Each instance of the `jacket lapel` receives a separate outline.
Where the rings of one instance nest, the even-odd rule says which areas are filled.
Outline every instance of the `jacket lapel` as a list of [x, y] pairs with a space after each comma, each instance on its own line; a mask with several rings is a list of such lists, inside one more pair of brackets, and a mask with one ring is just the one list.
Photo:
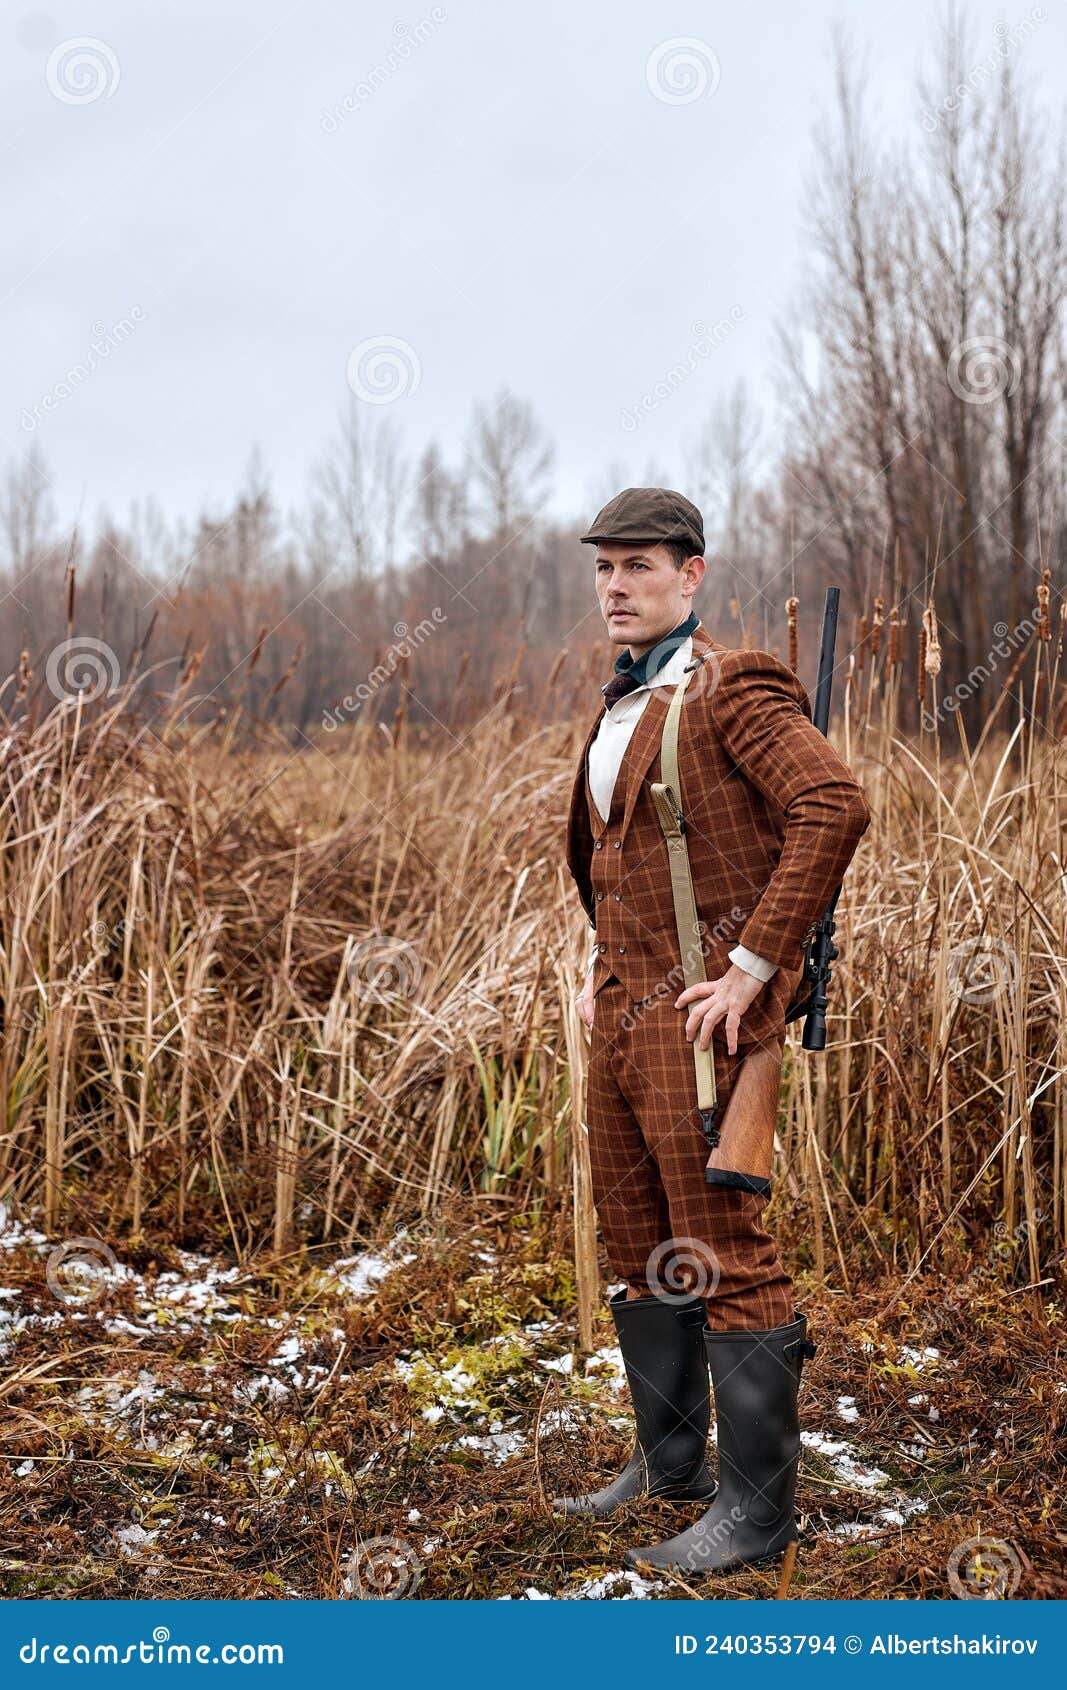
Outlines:
[[586, 789], [586, 772], [588, 752], [601, 720], [602, 712], [593, 722], [588, 732], [578, 763], [572, 790], [568, 820], [566, 844], [566, 860], [568, 868], [578, 888], [583, 904], [590, 913], [593, 905], [590, 870], [593, 842]]
[[[642, 783], [660, 748], [663, 725], [674, 691], [674, 686], [664, 686], [654, 690], [634, 730], [618, 777], [624, 784], [624, 803], [620, 837], [625, 837]], [[593, 838], [586, 787], [586, 774], [588, 753], [602, 718], [603, 711], [594, 720], [586, 736], [573, 784], [567, 830], [566, 861], [588, 912], [593, 904], [590, 872]], [[693, 634], [694, 653], [727, 649], [711, 638], [702, 623]]]
[[[625, 837], [642, 784], [661, 747], [663, 726], [675, 689], [675, 684], [657, 687], [646, 705], [629, 744], [620, 777], [625, 776], [625, 804], [621, 827], [621, 838]], [[702, 623], [693, 634], [693, 654], [724, 648], [709, 637]], [[682, 720], [684, 729], [685, 712], [683, 707]]]

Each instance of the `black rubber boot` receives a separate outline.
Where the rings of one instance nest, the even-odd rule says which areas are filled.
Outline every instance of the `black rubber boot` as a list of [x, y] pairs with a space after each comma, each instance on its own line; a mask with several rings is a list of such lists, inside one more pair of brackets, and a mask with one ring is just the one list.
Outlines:
[[554, 1499], [553, 1509], [571, 1515], [606, 1516], [631, 1500], [647, 1496], [681, 1500], [708, 1500], [715, 1495], [715, 1484], [705, 1464], [710, 1415], [708, 1367], [703, 1340], [706, 1329], [704, 1303], [697, 1297], [651, 1296], [628, 1301], [624, 1290], [610, 1301], [637, 1422], [635, 1450], [623, 1471], [607, 1486], [586, 1496]]
[[633, 1568], [642, 1563], [683, 1573], [724, 1572], [773, 1559], [798, 1538], [794, 1506], [800, 1444], [797, 1399], [803, 1358], [813, 1356], [816, 1348], [806, 1337], [806, 1317], [800, 1315], [791, 1324], [767, 1331], [705, 1331], [705, 1337], [716, 1404], [720, 1486], [714, 1503], [698, 1523], [658, 1546], [626, 1552], [625, 1563]]

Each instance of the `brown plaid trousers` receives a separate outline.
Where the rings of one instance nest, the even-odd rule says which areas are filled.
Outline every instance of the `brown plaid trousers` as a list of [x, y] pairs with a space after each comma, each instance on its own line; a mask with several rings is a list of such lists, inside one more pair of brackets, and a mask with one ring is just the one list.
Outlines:
[[[611, 1267], [636, 1291], [689, 1288], [706, 1299], [712, 1328], [769, 1329], [793, 1320], [792, 1284], [761, 1221], [767, 1198], [704, 1182], [708, 1150], [697, 1112], [692, 1045], [685, 1039], [686, 1012], [673, 1004], [684, 986], [666, 849], [648, 786], [658, 779], [662, 726], [674, 687], [654, 690], [628, 743], [606, 823], [593, 806], [588, 780], [588, 754], [600, 717], [587, 736], [574, 784], [567, 835], [567, 863], [598, 936], [587, 1104], [594, 1197]], [[754, 1047], [782, 1049], [785, 1010], [802, 970], [804, 941], [839, 881], [871, 816], [865, 798], [846, 765], [812, 724], [807, 696], [793, 672], [767, 652], [729, 650], [710, 639], [701, 624], [694, 635], [694, 652], [709, 656], [687, 691], [679, 737], [681, 797], [709, 980], [727, 971], [729, 950], [740, 943], [780, 966], [742, 1018], [736, 1056], [729, 1055], [721, 1022], [712, 1039], [719, 1102], [725, 1109], [741, 1063]]]
[[[761, 1217], [769, 1199], [703, 1180], [709, 1149], [698, 1117], [692, 1048], [684, 1036], [686, 1011], [673, 1008], [673, 998], [661, 997], [646, 1005], [635, 1005], [624, 985], [613, 977], [605, 982], [595, 998], [586, 1105], [594, 1199], [608, 1257], [614, 1271], [636, 1291], [686, 1290], [705, 1299], [709, 1325], [715, 1329], [771, 1329], [793, 1320], [792, 1284]], [[715, 1044], [715, 1068], [720, 1102], [726, 1104], [743, 1057]]]

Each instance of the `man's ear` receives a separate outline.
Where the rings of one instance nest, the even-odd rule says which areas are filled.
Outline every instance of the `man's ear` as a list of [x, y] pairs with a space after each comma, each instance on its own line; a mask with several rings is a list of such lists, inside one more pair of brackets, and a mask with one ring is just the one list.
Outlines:
[[693, 556], [688, 559], [685, 566], [686, 575], [691, 582], [691, 590], [695, 591], [701, 582], [706, 571], [706, 560], [701, 556]]

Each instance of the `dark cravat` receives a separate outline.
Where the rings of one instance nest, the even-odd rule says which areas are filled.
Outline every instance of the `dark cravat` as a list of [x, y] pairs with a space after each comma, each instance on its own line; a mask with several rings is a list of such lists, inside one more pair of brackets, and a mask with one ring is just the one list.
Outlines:
[[631, 671], [625, 671], [616, 675], [607, 683], [603, 686], [602, 691], [605, 703], [605, 708], [610, 709], [622, 698], [638, 688], [641, 683]]
[[[621, 699], [641, 686], [651, 683], [672, 655], [700, 625], [699, 619], [693, 611], [672, 633], [635, 660], [628, 650], [621, 653], [615, 663], [615, 672], [611, 680], [601, 688], [606, 708], [609, 709]], [[648, 672], [651, 665], [652, 675]]]

